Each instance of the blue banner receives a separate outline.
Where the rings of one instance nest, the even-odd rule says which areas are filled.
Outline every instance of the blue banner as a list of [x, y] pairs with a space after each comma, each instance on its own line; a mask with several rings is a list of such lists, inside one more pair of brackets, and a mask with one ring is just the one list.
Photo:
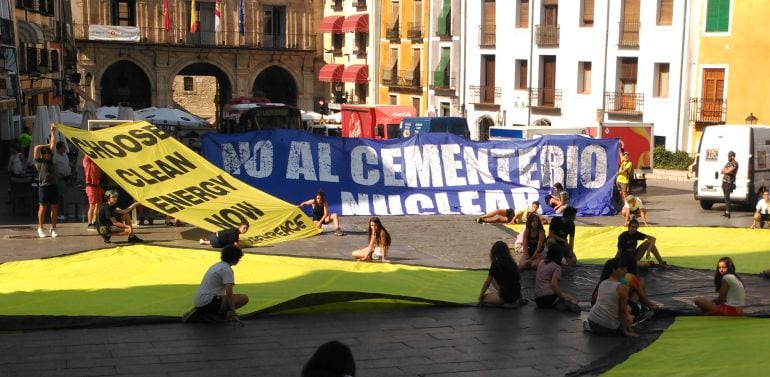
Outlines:
[[477, 215], [496, 209], [524, 209], [533, 201], [540, 200], [544, 214], [553, 212], [545, 203], [545, 197], [556, 182], [561, 182], [570, 195], [570, 204], [575, 207], [580, 215], [610, 215], [615, 214], [612, 203], [614, 183], [618, 168], [618, 140], [569, 135], [561, 136], [548, 135], [534, 140], [474, 142], [446, 133], [420, 133], [409, 138], [379, 141], [373, 139], [325, 137], [299, 131], [275, 130], [232, 134], [207, 133], [203, 138], [204, 155], [208, 160], [246, 183], [289, 202], [297, 204], [314, 197], [321, 189], [325, 194], [331, 211], [344, 215], [462, 214]]

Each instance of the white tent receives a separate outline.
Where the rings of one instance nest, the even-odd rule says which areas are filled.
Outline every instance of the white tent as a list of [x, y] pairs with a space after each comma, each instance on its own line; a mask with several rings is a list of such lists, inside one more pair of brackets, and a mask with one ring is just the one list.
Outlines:
[[302, 110], [301, 113], [301, 118], [303, 122], [307, 121], [311, 121], [315, 123], [319, 122], [322, 117], [322, 114], [315, 112], [306, 111]]
[[103, 106], [98, 108], [97, 108], [95, 113], [96, 119], [103, 120], [114, 120], [118, 119], [118, 106]]
[[207, 127], [211, 126], [208, 122], [194, 115], [179, 109], [173, 108], [162, 108], [150, 107], [145, 109], [137, 110], [135, 113], [137, 120], [144, 120], [155, 125], [162, 126], [202, 127]]
[[336, 113], [324, 116], [326, 123], [341, 124], [341, 112]]
[[69, 126], [82, 128], [83, 119], [83, 115], [68, 110], [60, 112], [60, 123]]
[[133, 110], [131, 107], [121, 106], [118, 108], [117, 119], [120, 120], [135, 120], [136, 118]]

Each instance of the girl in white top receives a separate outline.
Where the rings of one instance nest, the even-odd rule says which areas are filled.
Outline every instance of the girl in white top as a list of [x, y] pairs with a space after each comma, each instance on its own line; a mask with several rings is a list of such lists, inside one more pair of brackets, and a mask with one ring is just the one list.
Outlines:
[[735, 267], [733, 261], [728, 257], [724, 257], [719, 259], [714, 279], [715, 289], [718, 295], [714, 300], [710, 300], [704, 297], [699, 297], [695, 299], [695, 304], [708, 315], [739, 316], [743, 315], [743, 307], [745, 304], [745, 291], [743, 283], [739, 276], [735, 272]]
[[604, 334], [622, 334], [628, 336], [638, 336], [631, 327], [631, 317], [627, 303], [628, 299], [628, 287], [624, 284], [619, 283], [619, 279], [626, 274], [626, 267], [622, 259], [617, 258], [606, 261], [604, 269], [613, 271], [609, 277], [599, 284], [596, 303], [591, 309], [588, 316], [588, 324], [591, 331], [595, 333]]
[[391, 238], [389, 233], [382, 224], [378, 217], [372, 217], [369, 222], [368, 238], [369, 242], [367, 246], [361, 249], [356, 250], [352, 252], [352, 256], [359, 261], [366, 261], [371, 260], [375, 261], [379, 260], [385, 263], [391, 262], [387, 258], [388, 249], [391, 242]]

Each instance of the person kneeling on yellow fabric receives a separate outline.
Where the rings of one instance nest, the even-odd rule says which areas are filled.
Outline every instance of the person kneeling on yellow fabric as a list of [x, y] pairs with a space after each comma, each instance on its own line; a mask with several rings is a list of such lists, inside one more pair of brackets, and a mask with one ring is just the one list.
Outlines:
[[201, 283], [196, 292], [194, 299], [195, 309], [186, 315], [183, 321], [187, 322], [191, 314], [199, 314], [204, 321], [211, 322], [222, 320], [233, 320], [238, 321], [236, 310], [248, 303], [249, 299], [246, 294], [234, 294], [233, 289], [235, 282], [232, 266], [237, 265], [243, 255], [242, 249], [231, 245], [224, 247], [221, 251], [221, 261], [216, 263], [209, 268], [204, 275]]

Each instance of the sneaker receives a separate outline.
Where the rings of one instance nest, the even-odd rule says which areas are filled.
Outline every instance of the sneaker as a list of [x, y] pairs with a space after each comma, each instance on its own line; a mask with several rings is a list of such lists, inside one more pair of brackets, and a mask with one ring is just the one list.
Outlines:
[[110, 236], [102, 236], [104, 244], [105, 243], [111, 243], [110, 238]]
[[90, 231], [96, 231], [96, 226], [93, 224], [88, 224], [87, 226], [87, 230]]
[[132, 243], [142, 243], [145, 241], [134, 235], [133, 235], [128, 238], [127, 242]]
[[46, 236], [46, 235], [43, 229], [42, 228], [38, 228], [37, 231], [39, 237], [41, 238], [45, 238]]
[[52, 238], [54, 238], [58, 237], [58, 234], [55, 229], [51, 229], [50, 234]]
[[339, 228], [338, 228], [335, 230], [335, 234], [338, 236], [343, 236], [346, 234]]
[[481, 224], [483, 223], [483, 219], [480, 217], [476, 218], [475, 221], [476, 223]]

